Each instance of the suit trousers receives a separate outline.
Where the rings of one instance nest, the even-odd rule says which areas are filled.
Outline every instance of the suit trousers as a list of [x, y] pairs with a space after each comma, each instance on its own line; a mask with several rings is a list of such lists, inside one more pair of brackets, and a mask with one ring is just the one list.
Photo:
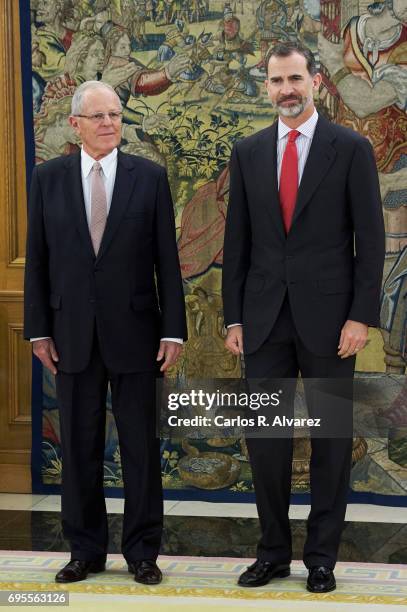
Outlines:
[[[311, 489], [311, 509], [307, 522], [307, 536], [304, 549], [303, 561], [308, 568], [319, 564], [334, 569], [345, 516], [351, 466], [352, 442], [351, 429], [345, 437], [311, 437], [310, 485]], [[279, 564], [290, 563], [292, 556], [292, 543], [288, 514], [290, 501], [293, 448], [293, 438], [289, 435], [285, 437], [261, 438], [246, 438], [252, 471], [258, 511], [262, 534], [257, 550], [257, 558]], [[355, 356], [342, 360], [339, 356], [323, 357], [314, 355], [307, 349], [296, 331], [287, 294], [274, 327], [266, 342], [255, 353], [245, 355], [246, 379], [297, 378], [299, 371], [304, 380], [309, 416], [314, 416], [307, 392], [306, 378], [343, 379], [338, 383], [347, 389], [348, 397], [346, 417], [351, 424], [352, 414], [352, 385], [355, 362]]]
[[144, 559], [156, 559], [160, 548], [163, 522], [163, 509], [160, 458], [160, 444], [155, 432], [155, 371], [120, 374], [109, 372], [104, 363], [100, 352], [98, 339], [95, 331], [91, 357], [86, 369], [79, 373], [69, 374], [59, 371], [56, 376], [56, 387], [60, 418], [62, 457], [62, 522], [64, 535], [71, 545], [71, 559], [93, 560], [106, 559], [108, 543], [108, 526], [103, 487], [107, 390], [110, 382], [112, 402], [112, 409], [118, 432], [125, 501], [122, 540], [122, 552], [128, 562]]

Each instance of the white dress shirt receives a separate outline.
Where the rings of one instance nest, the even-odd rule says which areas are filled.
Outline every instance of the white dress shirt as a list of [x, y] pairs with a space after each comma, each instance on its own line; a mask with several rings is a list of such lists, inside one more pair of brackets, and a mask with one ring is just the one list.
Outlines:
[[[117, 155], [118, 151], [115, 147], [108, 155], [98, 160], [102, 170], [101, 174], [106, 192], [107, 214], [109, 214], [115, 180], [117, 167]], [[83, 192], [85, 205], [86, 215], [89, 227], [90, 227], [91, 213], [91, 171], [96, 160], [94, 159], [82, 148], [81, 153], [81, 171]]]
[[[298, 180], [300, 184], [303, 173], [308, 156], [314, 134], [318, 119], [318, 114], [315, 108], [313, 113], [309, 119], [295, 129], [300, 133], [295, 142], [297, 147], [298, 161]], [[278, 186], [279, 188], [282, 161], [284, 153], [288, 140], [288, 135], [292, 128], [288, 127], [279, 116], [278, 123], [277, 152], [277, 170]]]
[[[98, 160], [93, 159], [82, 147], [81, 152], [81, 169], [82, 183], [86, 214], [88, 225], [90, 228], [91, 212], [91, 171], [95, 162], [98, 161], [102, 169], [101, 175], [105, 186], [107, 206], [107, 214], [109, 214], [116, 175], [118, 150], [115, 148], [106, 156]], [[183, 345], [183, 339], [177, 338], [169, 338], [167, 337], [160, 340], [172, 341]], [[36, 340], [46, 339], [47, 337], [30, 338], [31, 343]]]
[[[318, 119], [318, 114], [315, 108], [314, 111], [310, 118], [295, 129], [300, 133], [295, 142], [297, 147], [298, 161], [298, 180], [300, 184], [303, 173], [308, 156], [314, 134]], [[277, 148], [277, 172], [278, 186], [279, 188], [282, 161], [284, 153], [288, 140], [288, 134], [292, 129], [283, 122], [279, 116], [278, 123]], [[234, 323], [227, 326], [228, 329], [242, 323]]]

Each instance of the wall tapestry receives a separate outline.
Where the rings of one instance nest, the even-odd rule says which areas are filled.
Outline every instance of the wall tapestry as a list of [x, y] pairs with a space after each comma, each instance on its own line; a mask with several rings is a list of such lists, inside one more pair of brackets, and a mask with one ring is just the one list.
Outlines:
[[[314, 51], [324, 79], [317, 102], [317, 112], [368, 137], [373, 145], [379, 173], [386, 228], [386, 254], [381, 305], [381, 330], [371, 330], [369, 347], [358, 357], [357, 368], [368, 380], [372, 401], [384, 402], [386, 415], [394, 425], [387, 438], [354, 439], [352, 480], [354, 500], [405, 504], [407, 500], [407, 417], [402, 414], [406, 407], [407, 311], [407, 5], [403, 0], [251, 0], [33, 0], [24, 10], [30, 11], [31, 37], [33, 126], [36, 163], [78, 150], [80, 145], [67, 122], [74, 88], [87, 79], [102, 79], [113, 86], [123, 102], [124, 118], [122, 150], [154, 160], [167, 168], [174, 199], [178, 245], [185, 290], [190, 339], [174, 376], [205, 378], [241, 377], [241, 362], [224, 350], [221, 291], [222, 247], [229, 186], [228, 160], [234, 142], [272, 123], [277, 118], [265, 93], [265, 55], [269, 46], [279, 41], [301, 41]], [[162, 476], [167, 498], [247, 501], [253, 499], [253, 487], [244, 439], [215, 439], [197, 442], [185, 440], [162, 440]], [[52, 377], [42, 372], [42, 408], [35, 417], [42, 425], [35, 427], [33, 472], [35, 492], [57, 490], [61, 473], [58, 414]], [[105, 483], [108, 495], [121, 495], [122, 479], [116, 430], [109, 404], [107, 408]], [[220, 470], [204, 487], [198, 474], [195, 484], [186, 484], [178, 462], [184, 457], [202, 457], [202, 467], [210, 454], [219, 459]], [[292, 490], [299, 495], [308, 491], [308, 441], [296, 441]]]

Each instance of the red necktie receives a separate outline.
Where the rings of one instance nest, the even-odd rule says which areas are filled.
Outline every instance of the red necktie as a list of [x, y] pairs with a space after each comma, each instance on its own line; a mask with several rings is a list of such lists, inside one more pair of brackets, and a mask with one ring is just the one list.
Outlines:
[[291, 130], [288, 134], [288, 141], [284, 153], [281, 167], [279, 191], [280, 203], [284, 225], [287, 233], [289, 232], [291, 225], [297, 197], [298, 187], [298, 157], [297, 148], [295, 140], [301, 133], [296, 130]]

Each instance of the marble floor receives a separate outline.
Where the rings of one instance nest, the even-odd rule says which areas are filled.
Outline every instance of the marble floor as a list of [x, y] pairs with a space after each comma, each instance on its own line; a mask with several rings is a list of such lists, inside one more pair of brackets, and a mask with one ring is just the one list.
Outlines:
[[[197, 501], [183, 501], [165, 500], [164, 505], [164, 513], [168, 515], [191, 516], [207, 516], [253, 518], [257, 518], [257, 511], [254, 503], [216, 503]], [[407, 507], [395, 507], [367, 504], [348, 504], [346, 516], [346, 521], [375, 522], [407, 523]], [[60, 511], [61, 500], [59, 495], [12, 494], [6, 493], [0, 493], [0, 510]], [[306, 519], [310, 509], [309, 505], [290, 505], [290, 519]], [[116, 498], [106, 498], [106, 505], [108, 513], [123, 513], [124, 505], [124, 500]]]
[[[165, 501], [164, 531], [161, 554], [168, 555], [236, 557], [256, 557], [256, 542], [259, 536], [259, 526], [255, 504], [229, 504], [198, 502]], [[339, 561], [407, 564], [407, 508], [393, 508], [381, 506], [349, 504], [346, 518], [346, 524], [339, 553]], [[59, 552], [68, 551], [68, 546], [62, 535], [60, 520], [60, 496], [0, 494], [0, 550], [35, 550]], [[110, 538], [109, 553], [120, 553], [123, 505], [123, 499], [107, 499]], [[298, 505], [290, 507], [290, 515], [293, 538], [294, 559], [301, 559], [306, 530], [305, 521], [310, 506]]]

